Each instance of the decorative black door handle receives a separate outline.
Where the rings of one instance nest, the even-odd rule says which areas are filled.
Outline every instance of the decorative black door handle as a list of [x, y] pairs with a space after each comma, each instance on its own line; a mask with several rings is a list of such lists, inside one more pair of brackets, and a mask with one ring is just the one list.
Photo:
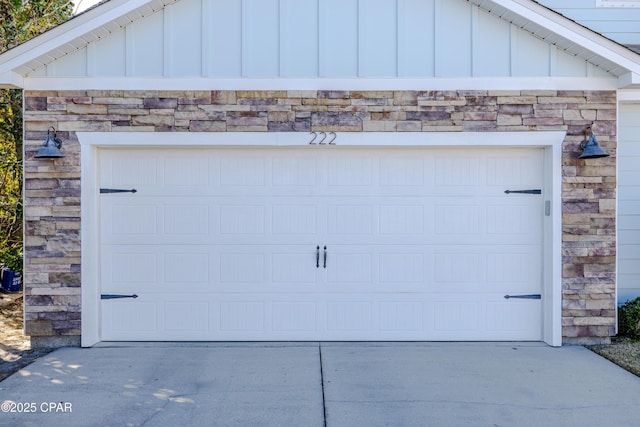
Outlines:
[[326, 268], [327, 264], [327, 248], [328, 247], [324, 246], [324, 251], [323, 268]]
[[320, 246], [317, 246], [316, 259], [316, 268], [319, 268], [319, 264], [320, 250]]

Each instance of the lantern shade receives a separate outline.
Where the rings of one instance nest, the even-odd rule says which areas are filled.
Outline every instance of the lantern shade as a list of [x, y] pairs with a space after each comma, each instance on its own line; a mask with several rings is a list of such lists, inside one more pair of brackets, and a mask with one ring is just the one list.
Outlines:
[[597, 158], [606, 157], [610, 156], [600, 145], [597, 141], [593, 133], [592, 132], [587, 140], [582, 142], [580, 145], [582, 149], [582, 153], [579, 157], [580, 159]]
[[[56, 137], [55, 129], [52, 126], [48, 131], [45, 141], [34, 157], [37, 158], [60, 158], [65, 156], [59, 151], [62, 145], [62, 141]], [[52, 128], [55, 131], [53, 136], [49, 133]]]

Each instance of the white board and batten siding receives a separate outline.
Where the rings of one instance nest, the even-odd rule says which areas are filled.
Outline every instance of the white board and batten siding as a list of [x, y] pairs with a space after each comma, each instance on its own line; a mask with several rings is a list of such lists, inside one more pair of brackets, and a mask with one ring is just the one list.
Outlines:
[[102, 299], [102, 340], [542, 340], [543, 312], [541, 299], [505, 299], [505, 295], [542, 294], [544, 199], [536, 194], [505, 194], [505, 189], [543, 188], [544, 155], [541, 148], [362, 148], [302, 146], [273, 148], [101, 149], [99, 156], [100, 187], [137, 189], [136, 193], [100, 195], [101, 293], [139, 296], [135, 299]]
[[618, 169], [618, 215], [617, 219], [618, 239], [618, 270], [617, 275], [618, 295], [617, 299], [619, 304], [640, 296], [640, 120], [640, 104], [621, 104], [619, 114], [619, 134], [617, 151]]
[[608, 73], [507, 22], [463, 0], [182, 0], [121, 28], [81, 49], [31, 73], [29, 77], [123, 77], [300, 78], [344, 78], [521, 77], [612, 77]]

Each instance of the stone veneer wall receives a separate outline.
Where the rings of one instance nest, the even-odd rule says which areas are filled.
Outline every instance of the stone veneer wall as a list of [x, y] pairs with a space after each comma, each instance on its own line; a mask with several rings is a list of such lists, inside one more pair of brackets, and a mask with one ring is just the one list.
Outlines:
[[[79, 147], [75, 132], [241, 132], [245, 131], [284, 132], [336, 131], [345, 132], [383, 131], [388, 132], [466, 132], [560, 130], [567, 132], [563, 150], [563, 339], [565, 343], [606, 342], [615, 332], [615, 278], [616, 92], [609, 91], [132, 91], [26, 91], [25, 96], [25, 326], [34, 346], [78, 345], [81, 319], [80, 188], [80, 168]], [[586, 126], [592, 125], [598, 140], [612, 156], [608, 158], [582, 160], [576, 159]], [[43, 141], [50, 126], [54, 126], [64, 142], [64, 159], [33, 159]]]

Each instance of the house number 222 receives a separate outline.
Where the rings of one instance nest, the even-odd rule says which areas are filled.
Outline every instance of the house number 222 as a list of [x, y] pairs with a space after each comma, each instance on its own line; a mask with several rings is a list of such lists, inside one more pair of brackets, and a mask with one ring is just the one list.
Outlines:
[[[321, 145], [336, 145], [335, 141], [337, 137], [336, 133], [334, 132], [329, 132], [328, 134], [325, 132], [310, 132], [310, 135], [313, 135], [313, 139], [309, 142], [309, 144], [314, 145], [318, 144]], [[323, 142], [329, 137], [332, 138], [327, 142]], [[316, 142], [316, 140], [320, 137], [321, 137], [320, 141]]]

